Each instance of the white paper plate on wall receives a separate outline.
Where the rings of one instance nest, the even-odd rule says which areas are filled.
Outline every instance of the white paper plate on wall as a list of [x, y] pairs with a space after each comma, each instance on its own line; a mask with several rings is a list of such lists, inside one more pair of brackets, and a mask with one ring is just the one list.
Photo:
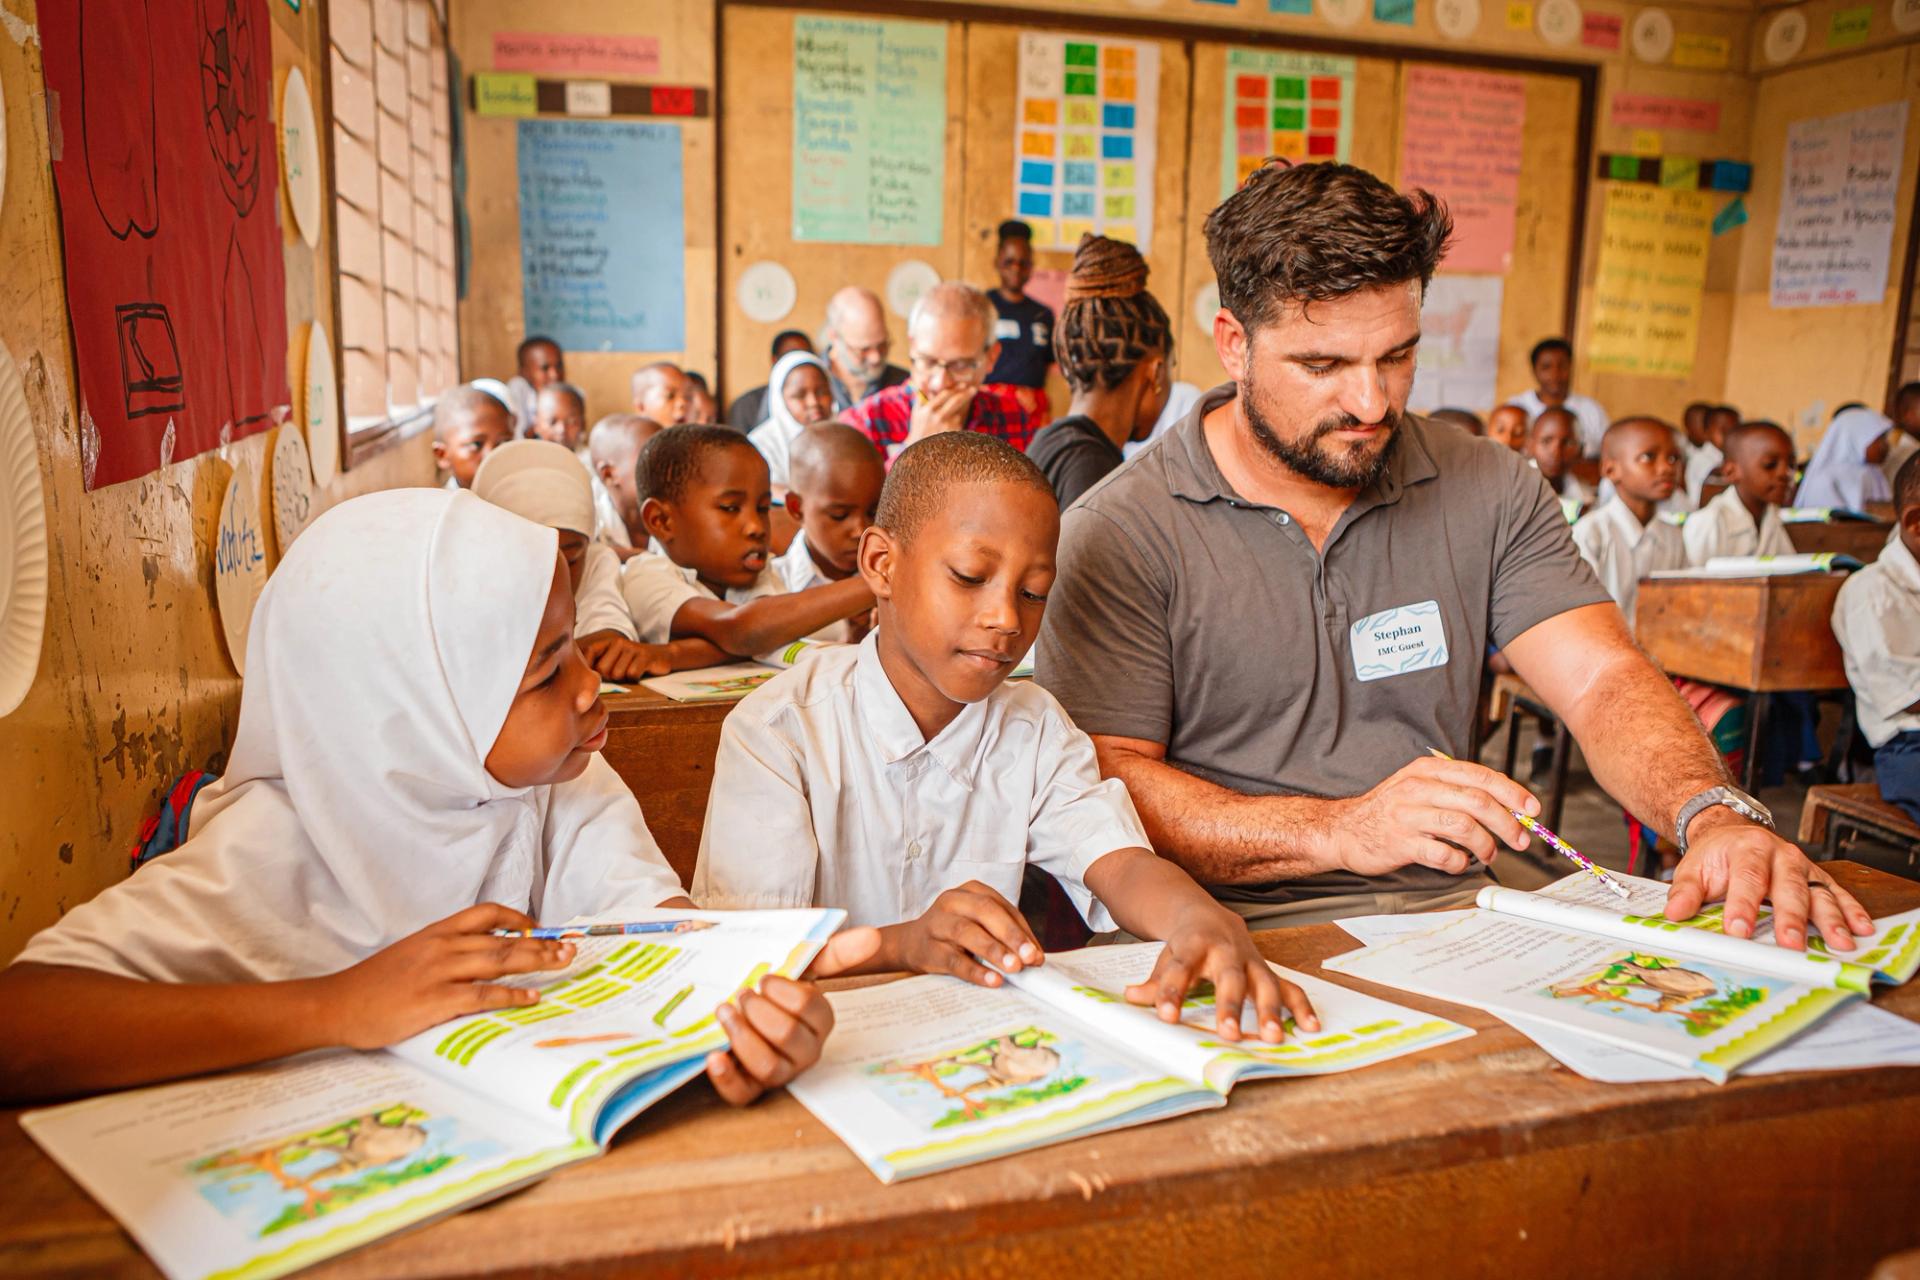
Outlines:
[[906, 318], [921, 296], [942, 281], [938, 270], [931, 264], [919, 259], [905, 259], [895, 266], [889, 274], [886, 284], [886, 297], [889, 308], [898, 316]]
[[38, 456], [22, 379], [9, 351], [0, 344], [0, 715], [9, 714], [24, 698], [37, 672], [42, 642], [48, 587], [48, 544]]
[[321, 228], [321, 182], [318, 137], [310, 95], [301, 70], [296, 67], [290, 69], [282, 91], [279, 121], [282, 169], [289, 204], [300, 235], [309, 247], [316, 246]]
[[325, 328], [316, 321], [309, 326], [300, 409], [301, 421], [304, 427], [313, 483], [318, 490], [332, 484], [339, 471], [340, 443], [340, 408], [331, 347]]
[[251, 467], [243, 461], [232, 473], [223, 499], [213, 547], [215, 591], [219, 618], [232, 666], [244, 677], [251, 615], [267, 579], [266, 534], [260, 518], [257, 481]]

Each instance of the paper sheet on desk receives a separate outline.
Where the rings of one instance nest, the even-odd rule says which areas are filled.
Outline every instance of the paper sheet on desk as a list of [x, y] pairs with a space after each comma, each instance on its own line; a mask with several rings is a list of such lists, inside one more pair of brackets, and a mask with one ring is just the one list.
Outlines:
[[[1920, 1064], [1920, 1024], [1863, 1002], [1840, 1010], [1788, 1044], [1743, 1066], [1735, 1074], [1752, 1075]], [[1503, 1019], [1573, 1072], [1603, 1083], [1634, 1083], [1697, 1079], [1697, 1074], [1583, 1036], [1509, 1017]], [[1368, 946], [1439, 927], [1469, 914], [1472, 909], [1354, 917], [1335, 923]]]

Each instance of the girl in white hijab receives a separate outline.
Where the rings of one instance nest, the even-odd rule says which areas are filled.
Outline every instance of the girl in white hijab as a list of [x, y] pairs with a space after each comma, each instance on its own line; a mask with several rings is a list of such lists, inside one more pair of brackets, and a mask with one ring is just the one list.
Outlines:
[[[689, 901], [650, 835], [634, 797], [599, 755], [607, 719], [594, 676], [571, 643], [572, 597], [554, 533], [464, 493], [400, 489], [350, 500], [321, 516], [288, 552], [255, 607], [239, 722], [225, 775], [197, 799], [189, 841], [41, 931], [0, 979], [0, 1095], [18, 1099], [119, 1087], [241, 1065], [326, 1046], [381, 1047], [461, 1014], [529, 1002], [533, 993], [492, 983], [502, 976], [564, 967], [571, 945], [492, 936], [492, 930]], [[815, 1059], [832, 1015], [810, 984], [768, 981], [721, 1014], [733, 1046], [707, 1063], [722, 1096], [743, 1102]]]
[[1855, 405], [1836, 414], [1809, 463], [1793, 502], [1796, 507], [1837, 508], [1863, 512], [1867, 503], [1891, 502], [1891, 488], [1879, 464], [1887, 454], [1892, 421], [1871, 409]]
[[807, 424], [832, 417], [832, 392], [826, 362], [809, 351], [792, 351], [778, 359], [771, 373], [766, 400], [769, 415], [747, 437], [766, 460], [775, 491], [784, 491], [788, 484], [790, 448]]

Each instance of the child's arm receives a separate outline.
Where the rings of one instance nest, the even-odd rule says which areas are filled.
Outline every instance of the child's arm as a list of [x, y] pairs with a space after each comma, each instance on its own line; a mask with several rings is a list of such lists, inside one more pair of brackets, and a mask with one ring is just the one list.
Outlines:
[[1262, 1039], [1275, 1043], [1282, 1038], [1284, 1013], [1291, 1012], [1300, 1027], [1313, 1032], [1320, 1026], [1308, 999], [1297, 985], [1279, 978], [1255, 948], [1242, 918], [1218, 903], [1176, 865], [1143, 848], [1125, 848], [1100, 857], [1086, 872], [1085, 884], [1126, 931], [1138, 937], [1165, 940], [1165, 945], [1149, 978], [1126, 989], [1125, 998], [1137, 1004], [1154, 1004], [1162, 1021], [1178, 1022], [1183, 1001], [1196, 982], [1210, 981], [1214, 987], [1218, 1031], [1225, 1040], [1240, 1040], [1242, 1002], [1250, 997], [1258, 1013]]
[[760, 597], [737, 604], [700, 597], [687, 599], [675, 610], [671, 625], [672, 637], [702, 637], [732, 655], [749, 656], [770, 652], [832, 623], [874, 606], [874, 596], [863, 580], [857, 577], [796, 592]]
[[131, 1086], [234, 1067], [323, 1047], [380, 1048], [464, 1013], [535, 1003], [537, 991], [494, 984], [497, 977], [562, 968], [573, 958], [573, 944], [491, 936], [493, 928], [531, 929], [530, 917], [499, 904], [481, 904], [439, 921], [332, 976], [272, 983], [164, 984], [65, 965], [17, 963], [0, 975], [0, 1101], [17, 1102]]

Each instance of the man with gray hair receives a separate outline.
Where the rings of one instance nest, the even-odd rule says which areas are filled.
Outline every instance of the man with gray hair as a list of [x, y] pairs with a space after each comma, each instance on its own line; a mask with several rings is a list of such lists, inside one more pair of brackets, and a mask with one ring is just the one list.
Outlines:
[[998, 355], [999, 344], [993, 338], [996, 315], [986, 293], [964, 282], [948, 281], [933, 286], [915, 304], [907, 322], [911, 373], [908, 383], [883, 390], [842, 413], [841, 419], [866, 433], [889, 456], [927, 436], [949, 431], [970, 430], [993, 435], [1023, 451], [1042, 422], [1019, 401], [1013, 388], [984, 382]]
[[891, 342], [881, 301], [873, 292], [858, 286], [846, 286], [836, 292], [827, 303], [825, 327], [821, 335], [821, 353], [827, 359], [835, 412], [845, 411], [870, 395], [908, 381], [907, 370], [888, 362]]

